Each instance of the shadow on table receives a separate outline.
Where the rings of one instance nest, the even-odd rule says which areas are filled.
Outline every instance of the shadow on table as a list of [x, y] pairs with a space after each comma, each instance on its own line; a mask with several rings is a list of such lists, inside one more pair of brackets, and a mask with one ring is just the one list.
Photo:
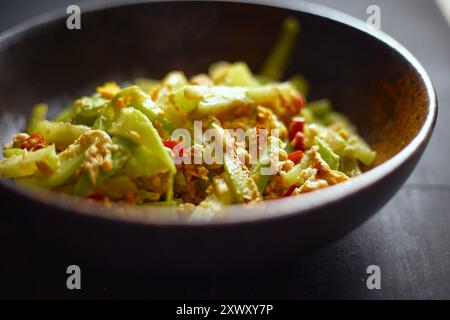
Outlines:
[[267, 272], [258, 272], [246, 274], [211, 276], [195, 276], [159, 275], [116, 272], [103, 268], [80, 265], [82, 272], [82, 291], [69, 291], [66, 287], [67, 274], [65, 269], [70, 265], [78, 263], [70, 257], [70, 252], [62, 256], [50, 248], [37, 245], [25, 235], [18, 237], [17, 232], [2, 223], [0, 236], [2, 260], [0, 268], [0, 298], [27, 299], [186, 299], [316, 299], [376, 298], [377, 294], [367, 289], [365, 283], [367, 265], [358, 251], [349, 252], [347, 248], [358, 248], [357, 244], [352, 244], [353, 237], [349, 236], [335, 244], [303, 257], [299, 257], [295, 262]]

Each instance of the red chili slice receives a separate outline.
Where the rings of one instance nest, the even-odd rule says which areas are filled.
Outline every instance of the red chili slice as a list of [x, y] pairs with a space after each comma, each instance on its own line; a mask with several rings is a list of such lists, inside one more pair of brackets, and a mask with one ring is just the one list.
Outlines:
[[[163, 143], [164, 146], [172, 150], [182, 142], [175, 140], [164, 140]], [[182, 146], [181, 147], [179, 150], [180, 152], [179, 156], [183, 156], [183, 150], [184, 150]]]
[[170, 149], [173, 149], [177, 144], [178, 146], [179, 141], [173, 140], [164, 140], [163, 142], [164, 146]]
[[292, 161], [295, 164], [299, 163], [302, 158], [304, 154], [302, 151], [298, 150], [293, 152], [288, 155], [288, 159]]
[[294, 106], [296, 113], [299, 113], [302, 108], [303, 107], [305, 103], [305, 99], [304, 99], [303, 95], [299, 94], [297, 96], [297, 93], [294, 97]]
[[295, 136], [291, 142], [291, 143], [295, 150], [304, 150], [304, 143], [305, 137], [303, 133], [304, 132], [297, 132]]
[[304, 130], [305, 119], [302, 117], [294, 117], [291, 122], [290, 126], [289, 127], [290, 139], [293, 140], [298, 132], [303, 132]]
[[21, 145], [21, 149], [25, 149], [29, 151], [35, 151], [44, 148], [46, 143], [45, 139], [41, 134], [37, 133], [33, 134], [24, 141]]
[[286, 193], [282, 196], [283, 198], [288, 197], [292, 195], [296, 188], [296, 186], [294, 185], [290, 187]]

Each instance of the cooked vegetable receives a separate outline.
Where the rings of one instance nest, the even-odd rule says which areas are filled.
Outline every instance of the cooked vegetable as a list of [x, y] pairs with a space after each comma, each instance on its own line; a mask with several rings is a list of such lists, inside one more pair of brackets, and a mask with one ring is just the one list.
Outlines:
[[84, 133], [90, 130], [90, 128], [86, 126], [82, 125], [75, 125], [68, 123], [58, 122], [54, 122], [43, 120], [36, 124], [33, 131], [31, 133], [36, 134], [34, 133], [40, 134], [44, 137], [47, 142], [51, 144], [55, 144], [57, 150], [63, 150], [73, 143]]
[[212, 125], [213, 129], [217, 130], [222, 137], [225, 145], [231, 146], [231, 150], [229, 152], [225, 152], [224, 157], [224, 177], [231, 189], [236, 203], [246, 203], [261, 199], [261, 196], [248, 168], [238, 158], [233, 142], [229, 133], [222, 128], [215, 120]]
[[291, 82], [298, 92], [302, 93], [303, 95], [307, 97], [310, 90], [310, 86], [307, 80], [301, 75], [296, 75], [292, 77], [291, 77], [289, 81], [290, 82]]
[[283, 144], [278, 138], [273, 136], [269, 138], [269, 144], [265, 150], [264, 149], [265, 153], [261, 155], [257, 163], [253, 165], [251, 170], [252, 176], [258, 187], [259, 193], [263, 193], [269, 181], [271, 176], [267, 174], [264, 174], [264, 169], [270, 169], [271, 163], [271, 158], [275, 157], [277, 152], [280, 152], [280, 148], [282, 148]]
[[32, 133], [36, 132], [37, 126], [40, 122], [45, 120], [47, 115], [48, 107], [46, 104], [39, 104], [35, 106], [34, 106], [28, 126], [27, 131], [28, 133]]
[[62, 192], [98, 202], [114, 202], [143, 205], [147, 208], [176, 206], [170, 215], [192, 221], [210, 219], [227, 205], [238, 204], [253, 205], [262, 201], [298, 195], [341, 183], [360, 174], [375, 162], [376, 154], [361, 136], [348, 118], [334, 110], [331, 101], [326, 99], [306, 103], [305, 96], [309, 90], [309, 83], [300, 74], [295, 75], [288, 81], [281, 82], [293, 53], [300, 26], [294, 18], [288, 18], [283, 25], [282, 34], [259, 75], [253, 73], [245, 62], [219, 62], [211, 66], [207, 72], [188, 78], [182, 71], [172, 71], [161, 80], [141, 78], [124, 84], [108, 82], [98, 87], [92, 95], [81, 97], [66, 107], [52, 120], [47, 120], [47, 105], [39, 104], [34, 107], [25, 133], [17, 133], [3, 151], [4, 159], [0, 161], [0, 178], [14, 179], [20, 184]]
[[315, 138], [315, 142], [318, 146], [319, 147], [318, 151], [320, 154], [323, 160], [329, 165], [331, 169], [336, 170], [339, 168], [339, 156], [335, 154], [327, 143], [320, 138], [320, 137], [316, 136]]
[[285, 20], [282, 27], [282, 32], [280, 37], [276, 45], [273, 50], [270, 54], [268, 59], [266, 63], [261, 71], [261, 75], [270, 79], [277, 81], [281, 79], [290, 61], [297, 38], [300, 31], [300, 26], [298, 22], [295, 18], [290, 17]]
[[214, 217], [214, 214], [224, 208], [224, 206], [232, 204], [234, 199], [229, 186], [223, 177], [218, 176], [214, 180], [213, 184], [211, 185], [209, 194], [206, 199], [199, 204], [190, 217], [190, 221], [202, 221], [209, 220]]
[[15, 148], [11, 148], [9, 149], [5, 149], [3, 152], [3, 156], [6, 158], [11, 158], [11, 157], [23, 155], [26, 151], [23, 149]]
[[349, 143], [352, 145], [355, 150], [355, 158], [361, 161], [364, 165], [369, 166], [375, 161], [376, 155], [376, 154], [370, 147], [361, 137], [354, 135], [349, 139]]
[[94, 182], [91, 178], [89, 172], [84, 172], [78, 181], [75, 187], [74, 194], [78, 196], [85, 196], [95, 191], [95, 187], [101, 185], [106, 181], [111, 178], [121, 173], [125, 165], [131, 156], [130, 145], [132, 143], [127, 141], [120, 138], [113, 138], [112, 141], [117, 146], [117, 150], [111, 154], [111, 160], [112, 166], [110, 170], [106, 171], [100, 171]]
[[56, 155], [54, 144], [43, 149], [32, 152], [24, 152], [24, 154], [12, 156], [7, 159], [0, 161], [0, 177], [5, 178], [17, 178], [29, 176], [36, 174], [47, 174], [56, 170], [58, 166], [59, 162], [57, 154]]
[[90, 173], [92, 180], [95, 180], [95, 176], [98, 174], [98, 170], [101, 168], [107, 171], [109, 167], [107, 162], [110, 162], [110, 153], [114, 148], [111, 139], [105, 132], [92, 130], [83, 134], [71, 145], [65, 150], [58, 155], [59, 164], [56, 169], [49, 175], [36, 175], [32, 177], [21, 179], [20, 182], [29, 185], [51, 189], [62, 185], [74, 175], [77, 170], [81, 170]]
[[329, 114], [332, 110], [331, 103], [329, 100], [325, 99], [324, 100], [320, 100], [308, 103], [306, 106], [311, 111], [314, 116], [318, 118], [322, 118]]
[[298, 186], [303, 183], [304, 183], [304, 179], [302, 176], [302, 172], [307, 169], [311, 166], [311, 160], [308, 154], [305, 154], [302, 158], [300, 163], [296, 165], [291, 169], [285, 173], [284, 177], [284, 181], [285, 186], [289, 188], [293, 186]]

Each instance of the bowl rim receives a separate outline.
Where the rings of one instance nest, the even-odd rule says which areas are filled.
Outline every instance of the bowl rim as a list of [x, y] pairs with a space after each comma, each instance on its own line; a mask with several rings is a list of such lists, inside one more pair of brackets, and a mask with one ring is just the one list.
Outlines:
[[[227, 207], [222, 218], [203, 221], [196, 221], [170, 220], [149, 218], [149, 208], [134, 206], [128, 208], [132, 214], [121, 215], [113, 214], [112, 210], [118, 208], [106, 208], [102, 205], [89, 203], [74, 204], [73, 197], [61, 195], [57, 197], [47, 197], [31, 189], [16, 185], [7, 181], [0, 180], [1, 186], [21, 195], [36, 203], [55, 207], [67, 213], [114, 222], [152, 226], [158, 226], [182, 228], [220, 226], [226, 226], [245, 223], [257, 223], [280, 219], [298, 215], [304, 215], [314, 210], [337, 203], [341, 200], [369, 188], [394, 172], [426, 147], [436, 123], [438, 108], [437, 96], [431, 80], [421, 63], [406, 48], [393, 38], [382, 31], [376, 29], [359, 19], [334, 9], [321, 5], [304, 1], [274, 0], [192, 0], [188, 1], [172, 0], [117, 0], [111, 1], [101, 0], [91, 2], [81, 3], [82, 11], [91, 13], [118, 7], [132, 6], [153, 3], [219, 3], [246, 4], [291, 10], [317, 16], [349, 27], [372, 37], [379, 41], [400, 55], [417, 73], [424, 84], [426, 93], [429, 100], [428, 113], [424, 123], [415, 137], [395, 155], [390, 159], [359, 176], [354, 178], [348, 183], [336, 185], [297, 197], [265, 201], [261, 207], [257, 206], [249, 214], [241, 215], [239, 209], [243, 209], [244, 205], [232, 205]], [[64, 17], [65, 10], [54, 10], [47, 13], [25, 21], [5, 31], [0, 34], [0, 51], [10, 41], [23, 34], [33, 31], [35, 27], [58, 20]], [[155, 208], [154, 212], [166, 212], [167, 208]]]

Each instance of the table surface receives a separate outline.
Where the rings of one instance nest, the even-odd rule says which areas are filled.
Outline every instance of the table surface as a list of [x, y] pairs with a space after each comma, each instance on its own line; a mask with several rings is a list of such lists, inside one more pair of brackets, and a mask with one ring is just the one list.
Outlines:
[[[305, 257], [299, 257], [298, 261], [271, 273], [234, 276], [183, 278], [172, 277], [155, 277], [137, 274], [116, 273], [99, 269], [83, 269], [83, 291], [69, 292], [65, 287], [65, 267], [73, 262], [56, 259], [51, 252], [37, 255], [14, 238], [14, 229], [0, 234], [0, 251], [3, 257], [0, 261], [0, 298], [132, 298], [165, 299], [169, 298], [188, 299], [204, 298], [273, 299], [333, 298], [380, 299], [450, 299], [450, 171], [447, 166], [450, 155], [450, 109], [450, 29], [434, 2], [427, 0], [322, 0], [316, 2], [335, 8], [362, 19], [367, 20], [366, 8], [373, 3], [381, 7], [381, 28], [406, 46], [423, 64], [434, 82], [440, 103], [439, 117], [434, 135], [422, 159], [406, 184], [390, 202], [374, 217], [362, 226], [341, 240]], [[0, 2], [0, 31], [37, 14], [73, 3], [72, 0], [43, 0], [32, 2], [26, 0]], [[378, 265], [381, 269], [381, 290], [368, 290], [365, 283], [367, 277], [366, 270], [369, 265]]]

